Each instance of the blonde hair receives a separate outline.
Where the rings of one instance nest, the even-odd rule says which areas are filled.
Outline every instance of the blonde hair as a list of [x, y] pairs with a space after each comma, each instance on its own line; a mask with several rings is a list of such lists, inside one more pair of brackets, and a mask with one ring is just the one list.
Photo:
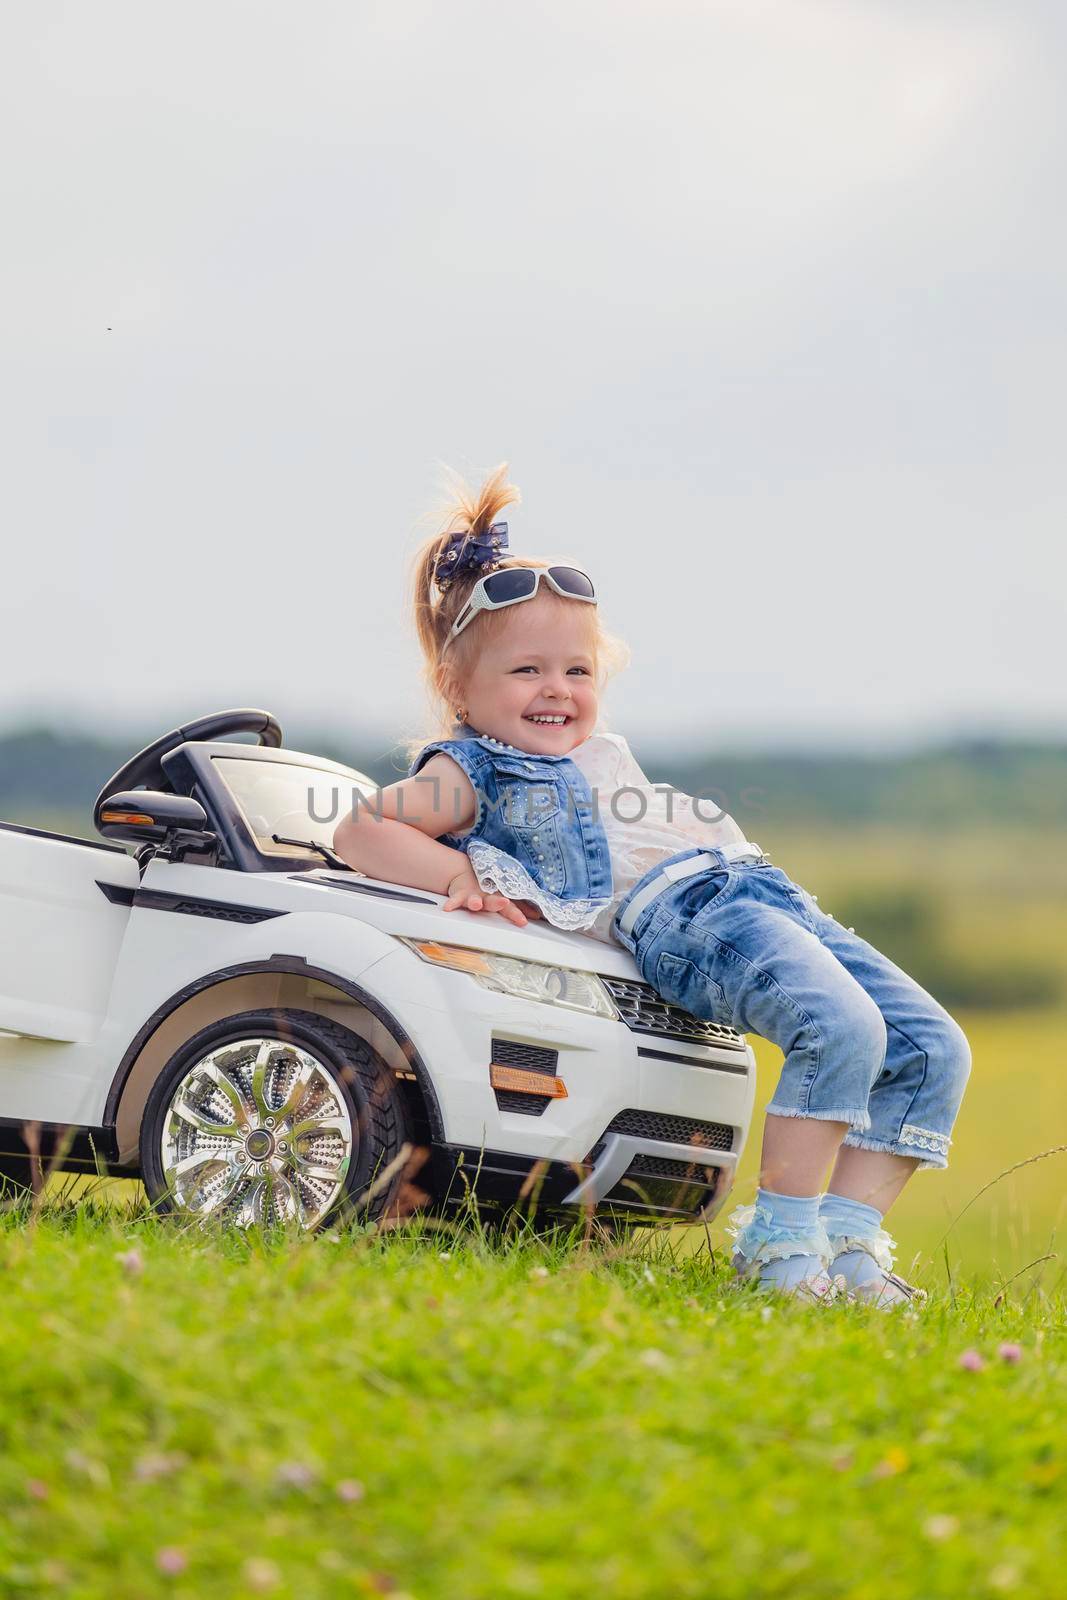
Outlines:
[[[452, 626], [483, 572], [461, 571], [441, 594], [435, 578], [437, 564], [451, 537], [458, 533], [485, 535], [502, 510], [520, 500], [519, 490], [508, 481], [508, 463], [500, 463], [474, 492], [457, 474], [449, 472], [450, 497], [442, 509], [445, 520], [440, 530], [423, 541], [413, 556], [411, 585], [415, 629], [423, 660], [422, 674], [429, 704], [429, 729], [402, 742], [402, 749], [410, 762], [426, 743], [451, 734], [465, 684], [485, 643], [509, 625], [509, 608], [479, 613], [445, 651]], [[629, 651], [624, 642], [603, 628], [598, 607], [582, 607], [590, 616], [592, 650], [599, 689], [603, 689], [608, 676], [628, 663]], [[543, 568], [555, 562], [507, 555], [498, 562], [500, 568]], [[538, 595], [561, 605], [573, 604], [542, 584]]]

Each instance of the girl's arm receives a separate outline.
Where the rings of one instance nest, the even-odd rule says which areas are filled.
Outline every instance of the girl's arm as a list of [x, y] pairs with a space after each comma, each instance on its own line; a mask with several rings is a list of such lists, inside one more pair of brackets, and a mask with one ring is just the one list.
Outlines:
[[443, 751], [431, 756], [417, 775], [378, 790], [368, 805], [358, 805], [337, 824], [332, 847], [349, 865], [371, 877], [449, 896], [444, 909], [494, 910], [521, 926], [529, 920], [525, 912], [504, 896], [482, 892], [465, 853], [439, 841], [438, 835], [447, 832], [461, 833], [475, 821], [477, 803], [474, 788], [465, 772]]
[[367, 804], [354, 805], [349, 815], [343, 816], [334, 833], [334, 848], [348, 864], [370, 876], [443, 894], [459, 871], [469, 865], [466, 854], [438, 841], [438, 834], [464, 831], [474, 820], [476, 804], [473, 786], [463, 770], [443, 752], [433, 755], [418, 774], [378, 790]]

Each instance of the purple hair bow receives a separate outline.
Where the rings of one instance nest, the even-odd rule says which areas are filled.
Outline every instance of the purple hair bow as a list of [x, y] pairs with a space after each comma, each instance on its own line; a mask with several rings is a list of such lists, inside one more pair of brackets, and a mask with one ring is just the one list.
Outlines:
[[485, 532], [476, 535], [468, 531], [453, 533], [435, 563], [434, 575], [439, 590], [445, 593], [458, 573], [491, 570], [499, 564], [499, 554], [508, 547], [508, 523], [503, 521], [492, 524]]

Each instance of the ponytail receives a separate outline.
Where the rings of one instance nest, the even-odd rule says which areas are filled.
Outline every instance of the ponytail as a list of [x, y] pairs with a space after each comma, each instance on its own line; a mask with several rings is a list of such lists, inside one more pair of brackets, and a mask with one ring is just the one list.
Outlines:
[[[425, 540], [414, 556], [413, 603], [417, 636], [428, 670], [438, 668], [452, 625], [481, 574], [476, 571], [461, 572], [442, 593], [437, 582], [438, 564], [452, 536], [457, 533], [468, 533], [476, 537], [486, 534], [501, 510], [519, 500], [519, 490], [507, 481], [507, 463], [501, 463], [486, 479], [476, 494], [454, 473], [449, 474], [452, 496], [445, 508], [446, 520], [440, 532]], [[430, 686], [440, 695], [443, 687], [435, 681]], [[514, 561], [502, 561], [500, 565], [515, 565]]]

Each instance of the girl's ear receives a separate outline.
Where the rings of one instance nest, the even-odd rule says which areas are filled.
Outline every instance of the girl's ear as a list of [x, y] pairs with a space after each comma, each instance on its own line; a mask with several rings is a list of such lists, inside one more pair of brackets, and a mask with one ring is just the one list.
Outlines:
[[449, 707], [459, 720], [466, 720], [459, 716], [459, 708], [464, 707], [465, 701], [463, 688], [456, 680], [454, 674], [441, 666], [436, 677], [436, 688], [441, 698]]

